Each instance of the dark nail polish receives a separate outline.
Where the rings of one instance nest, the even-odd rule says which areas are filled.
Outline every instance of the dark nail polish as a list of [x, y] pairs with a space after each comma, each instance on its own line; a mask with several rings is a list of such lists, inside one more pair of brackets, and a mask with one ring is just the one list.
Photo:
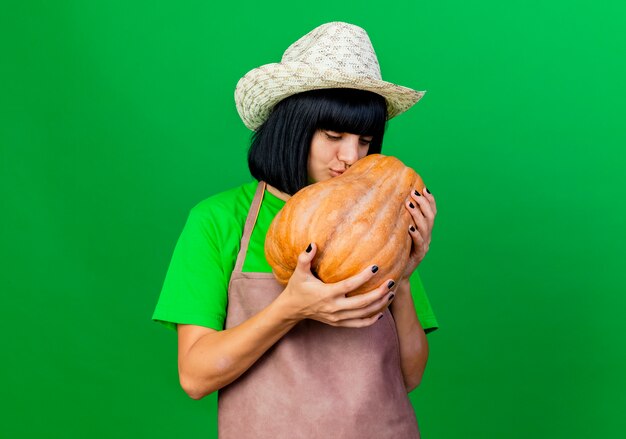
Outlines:
[[383, 314], [381, 314], [378, 319], [379, 321], [383, 316]]
[[414, 190], [415, 195], [417, 196], [421, 196], [421, 194], [416, 190]]
[[312, 245], [310, 244], [309, 244], [306, 250], [306, 253], [310, 253], [312, 249]]
[[391, 301], [395, 296], [393, 293], [389, 298], [388, 302], [389, 301]]
[[391, 289], [395, 284], [396, 283], [392, 280], [388, 282], [387, 287], [389, 289]]
[[410, 202], [409, 204], [410, 208], [414, 208], [415, 206]]
[[430, 189], [426, 188], [425, 189], [428, 194], [433, 194], [428, 190]]
[[375, 273], [378, 271], [378, 266], [376, 265], [374, 265], [371, 269], [372, 272]]
[[411, 224], [410, 229], [413, 233], [414, 232], [416, 231], [415, 226], [414, 228]]

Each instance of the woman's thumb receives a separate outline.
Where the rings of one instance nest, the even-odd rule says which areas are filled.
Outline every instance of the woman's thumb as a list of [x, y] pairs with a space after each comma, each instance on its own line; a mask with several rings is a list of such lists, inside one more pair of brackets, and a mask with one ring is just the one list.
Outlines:
[[310, 265], [315, 255], [317, 249], [315, 243], [310, 243], [304, 251], [299, 254], [298, 259], [298, 267], [303, 270], [310, 271]]

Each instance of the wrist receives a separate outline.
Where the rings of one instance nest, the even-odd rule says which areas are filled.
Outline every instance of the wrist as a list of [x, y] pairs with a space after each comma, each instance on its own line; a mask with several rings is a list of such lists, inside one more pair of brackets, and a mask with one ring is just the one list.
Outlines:
[[406, 290], [410, 291], [410, 278], [406, 276], [402, 276], [398, 283], [398, 287], [397, 288], [399, 291], [404, 290], [402, 291]]
[[273, 301], [271, 305], [277, 317], [280, 321], [293, 326], [305, 318], [295, 305], [291, 299], [291, 295], [287, 286], [279, 296]]

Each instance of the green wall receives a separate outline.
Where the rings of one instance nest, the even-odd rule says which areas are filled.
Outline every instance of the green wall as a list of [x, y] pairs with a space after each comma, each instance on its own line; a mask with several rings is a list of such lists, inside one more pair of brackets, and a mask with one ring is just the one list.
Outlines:
[[429, 92], [413, 109], [390, 122], [383, 152], [397, 156], [420, 173], [437, 199], [439, 209], [430, 252], [419, 269], [441, 328], [428, 336], [431, 352], [423, 383], [411, 395], [424, 438], [622, 438], [626, 428], [625, 217], [625, 87], [626, 8], [621, 1], [409, 2], [318, 1], [313, 3], [89, 1], [18, 1], [3, 4], [0, 21], [1, 270], [3, 410], [0, 437], [82, 438], [87, 437], [216, 437], [216, 395], [194, 402], [177, 384], [176, 336], [150, 320], [172, 251], [190, 208], [205, 197], [249, 180], [245, 159], [250, 135], [238, 117], [233, 100], [234, 85], [249, 69], [278, 60], [288, 45], [319, 24], [340, 19], [364, 26], [373, 41], [386, 80]]

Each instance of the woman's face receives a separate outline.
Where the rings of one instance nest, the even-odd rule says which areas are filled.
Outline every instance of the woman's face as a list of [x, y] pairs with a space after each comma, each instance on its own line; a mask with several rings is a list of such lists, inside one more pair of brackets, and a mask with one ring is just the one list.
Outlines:
[[308, 171], [309, 183], [321, 182], [337, 176], [344, 172], [348, 167], [353, 165], [358, 160], [367, 155], [372, 136], [362, 136], [355, 134], [338, 132], [327, 130], [317, 130], [312, 139], [308, 160]]

